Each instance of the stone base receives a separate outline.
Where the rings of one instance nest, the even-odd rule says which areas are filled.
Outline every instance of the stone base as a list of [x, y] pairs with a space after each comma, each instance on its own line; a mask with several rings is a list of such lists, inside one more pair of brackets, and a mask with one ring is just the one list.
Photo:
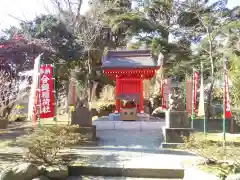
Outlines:
[[195, 129], [189, 128], [165, 128], [165, 142], [168, 143], [182, 143], [184, 142], [182, 138], [182, 136], [185, 137], [189, 137], [191, 133]]
[[187, 112], [183, 111], [165, 111], [166, 127], [171, 128], [180, 128], [178, 127], [185, 128], [190, 128], [190, 124], [188, 120], [188, 116]]
[[1, 120], [0, 118], [0, 129], [6, 129], [8, 126], [8, 120]]
[[161, 146], [161, 148], [176, 148], [183, 143], [162, 143]]
[[165, 126], [165, 122], [162, 120], [163, 121], [158, 120], [152, 121], [128, 121], [104, 120], [97, 120], [93, 121], [93, 124], [96, 125], [97, 130], [103, 131], [101, 130], [114, 130], [119, 131], [117, 130], [123, 131], [121, 130], [128, 131], [155, 131], [162, 132], [163, 127]]
[[82, 134], [84, 137], [85, 139], [86, 137], [86, 141], [95, 141], [97, 140], [96, 133], [96, 125], [91, 125], [93, 126], [81, 126], [80, 125], [79, 130], [78, 132]]
[[107, 167], [103, 165], [98, 167], [99, 166], [89, 166], [73, 165], [68, 167], [68, 171], [70, 176], [80, 176], [84, 175], [99, 176], [103, 176], [114, 177], [112, 176], [119, 177], [125, 177], [140, 178], [138, 179], [144, 178], [148, 179], [155, 178], [160, 179], [164, 178], [175, 179], [182, 179], [184, 176], [184, 169], [166, 168], [167, 169], [161, 168], [155, 168], [149, 167], [151, 168], [137, 167], [133, 168], [125, 167]]
[[[137, 121], [146, 121], [150, 120], [150, 115], [146, 113], [138, 113], [137, 116]], [[109, 120], [114, 121], [120, 121], [120, 114], [118, 113], [112, 113], [110, 114], [109, 115]]]

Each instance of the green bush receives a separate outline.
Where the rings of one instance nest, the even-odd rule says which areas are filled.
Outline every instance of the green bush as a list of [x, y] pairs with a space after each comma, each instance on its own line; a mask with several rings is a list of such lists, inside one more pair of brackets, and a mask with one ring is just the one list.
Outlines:
[[101, 104], [98, 109], [99, 113], [101, 111], [106, 111], [113, 112], [115, 109], [115, 103], [108, 102], [108, 103]]
[[50, 126], [43, 126], [26, 135], [22, 137], [18, 138], [16, 142], [18, 146], [26, 147], [28, 151], [24, 157], [27, 161], [39, 165], [45, 165], [49, 166], [60, 165], [65, 165], [71, 162], [72, 159], [61, 154], [61, 151], [72, 145], [77, 144], [84, 139], [79, 132], [79, 126], [65, 125], [54, 125]]

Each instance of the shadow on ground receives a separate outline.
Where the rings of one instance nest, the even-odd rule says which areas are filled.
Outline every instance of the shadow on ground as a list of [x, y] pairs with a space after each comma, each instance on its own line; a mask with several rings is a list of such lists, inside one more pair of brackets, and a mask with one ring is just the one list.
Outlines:
[[115, 147], [111, 148], [103, 147], [73, 147], [74, 149], [93, 150], [103, 150], [107, 152], [108, 151], [125, 152], [137, 152], [141, 153], [158, 154], [165, 154], [174, 155], [193, 156], [197, 156], [193, 153], [192, 153], [180, 150], [170, 149], [157, 149], [159, 150], [153, 149], [147, 149], [129, 148], [119, 148]]
[[21, 160], [22, 159], [22, 155], [21, 154], [13, 153], [0, 153], [0, 158], [1, 162], [7, 162], [5, 163], [13, 162], [17, 162]]

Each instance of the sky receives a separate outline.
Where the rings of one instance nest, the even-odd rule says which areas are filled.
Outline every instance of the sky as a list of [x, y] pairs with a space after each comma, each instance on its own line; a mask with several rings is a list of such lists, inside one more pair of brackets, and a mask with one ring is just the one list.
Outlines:
[[[45, 14], [49, 12], [53, 13], [56, 12], [54, 8], [53, 1], [55, 0], [0, 0], [0, 31], [9, 27], [18, 25], [20, 21], [18, 20], [33, 20], [36, 16], [41, 14]], [[83, 0], [82, 13], [86, 12], [89, 9], [88, 4], [88, 0]], [[61, 0], [59, 1], [63, 1], [65, 0]], [[1, 36], [1, 31], [0, 34]]]
[[[8, 28], [10, 26], [15, 26], [19, 24], [19, 20], [16, 19], [25, 20], [30, 20], [34, 19], [35, 16], [49, 12], [55, 12], [54, 7], [52, 3], [50, 3], [54, 0], [0, 0], [0, 37], [2, 34], [1, 30], [4, 29]], [[228, 7], [233, 7], [237, 5], [240, 5], [240, 0], [228, 0]], [[88, 10], [88, 0], [83, 0], [82, 14]], [[65, 0], [60, 0], [63, 1]]]

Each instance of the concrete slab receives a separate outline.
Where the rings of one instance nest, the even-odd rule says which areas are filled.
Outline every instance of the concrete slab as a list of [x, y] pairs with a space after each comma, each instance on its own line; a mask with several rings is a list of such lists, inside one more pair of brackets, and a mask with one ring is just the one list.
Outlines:
[[122, 131], [110, 130], [108, 131], [97, 131], [97, 135], [100, 139], [98, 147], [91, 147], [87, 148], [77, 147], [71, 149], [71, 153], [76, 154], [86, 159], [85, 165], [97, 167], [119, 167], [128, 168], [161, 169], [184, 169], [184, 162], [191, 160], [195, 161], [200, 158], [192, 154], [186, 152], [173, 150], [163, 149], [160, 148], [163, 140], [162, 132], [156, 131]]
[[71, 176], [73, 177], [69, 177], [65, 180], [84, 180], [82, 179], [87, 180], [182, 180], [180, 179], [167, 179], [151, 178], [145, 178], [129, 177], [114, 177], [98, 176], [75, 176], [77, 177]]
[[165, 122], [161, 121], [125, 121], [121, 121], [113, 120], [115, 121], [107, 120], [95, 120], [94, 122], [93, 120], [93, 125], [96, 125], [97, 130], [133, 130], [138, 131], [159, 130], [163, 129], [164, 126], [165, 128]]
[[99, 130], [111, 130], [115, 129], [115, 123], [114, 123], [110, 121], [111, 122], [107, 121], [93, 121], [93, 125], [96, 125], [96, 129]]
[[161, 130], [155, 131], [147, 131], [121, 130], [100, 130], [102, 131], [97, 131], [97, 135], [100, 139], [99, 144], [100, 147], [104, 147], [108, 148], [110, 147], [123, 148], [127, 148], [127, 149], [131, 148], [154, 149], [159, 149], [163, 140], [163, 136]]
[[118, 121], [120, 122], [115, 122], [115, 130], [135, 130], [140, 131], [141, 122], [135, 121], [134, 122], [128, 121]]
[[141, 125], [141, 129], [142, 131], [147, 130], [156, 130], [161, 129], [161, 131], [164, 126], [165, 126], [165, 122], [156, 122], [148, 121], [150, 122], [144, 121], [139, 125]]

